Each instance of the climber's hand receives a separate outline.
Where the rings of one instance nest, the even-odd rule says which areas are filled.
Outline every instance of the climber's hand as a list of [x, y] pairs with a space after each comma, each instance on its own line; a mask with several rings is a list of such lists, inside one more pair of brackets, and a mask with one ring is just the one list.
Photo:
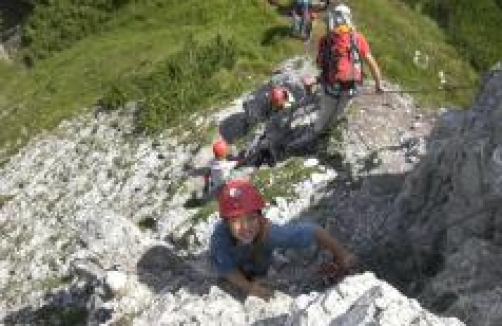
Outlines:
[[339, 264], [341, 269], [343, 270], [344, 274], [349, 274], [353, 273], [355, 269], [359, 264], [359, 260], [357, 256], [351, 253], [347, 253], [340, 259]]
[[323, 263], [319, 266], [319, 270], [318, 271], [323, 281], [326, 285], [330, 285], [338, 282], [344, 275], [344, 274], [340, 266], [340, 265], [333, 261], [334, 262], [329, 262]]
[[350, 253], [348, 253], [343, 256], [343, 258], [321, 264], [319, 267], [319, 272], [325, 284], [333, 284], [339, 282], [344, 276], [352, 274], [355, 270], [359, 263], [358, 257]]
[[262, 298], [262, 299], [267, 300], [272, 296], [272, 292], [269, 288], [262, 286], [259, 282], [255, 281], [253, 281], [249, 289], [248, 294], [251, 295]]

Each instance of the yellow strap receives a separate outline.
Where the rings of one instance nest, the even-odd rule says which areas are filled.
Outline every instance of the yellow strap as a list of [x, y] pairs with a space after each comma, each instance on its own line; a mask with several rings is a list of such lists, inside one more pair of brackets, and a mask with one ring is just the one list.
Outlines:
[[335, 31], [338, 33], [347, 33], [351, 31], [351, 28], [347, 25], [340, 25], [335, 28]]

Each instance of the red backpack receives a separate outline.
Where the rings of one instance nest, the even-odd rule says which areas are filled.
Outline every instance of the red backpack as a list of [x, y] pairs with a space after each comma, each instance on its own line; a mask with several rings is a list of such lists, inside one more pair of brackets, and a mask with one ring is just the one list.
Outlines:
[[332, 85], [338, 84], [349, 85], [361, 85], [363, 81], [363, 76], [361, 56], [357, 44], [357, 37], [354, 31], [333, 31], [326, 37], [322, 52], [322, 72], [324, 81]]

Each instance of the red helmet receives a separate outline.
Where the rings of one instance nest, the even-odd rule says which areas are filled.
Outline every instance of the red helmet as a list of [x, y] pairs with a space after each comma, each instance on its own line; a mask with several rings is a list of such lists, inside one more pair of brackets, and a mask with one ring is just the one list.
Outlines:
[[216, 158], [223, 158], [227, 156], [228, 150], [228, 145], [226, 141], [222, 139], [218, 139], [213, 145], [213, 153]]
[[271, 105], [275, 108], [282, 108], [285, 106], [287, 99], [287, 94], [286, 90], [282, 87], [276, 86], [272, 86], [270, 90], [269, 95]]
[[235, 218], [261, 210], [265, 207], [265, 200], [255, 187], [248, 181], [243, 179], [234, 179], [227, 182], [221, 189], [218, 194], [219, 213], [221, 218], [228, 219]]

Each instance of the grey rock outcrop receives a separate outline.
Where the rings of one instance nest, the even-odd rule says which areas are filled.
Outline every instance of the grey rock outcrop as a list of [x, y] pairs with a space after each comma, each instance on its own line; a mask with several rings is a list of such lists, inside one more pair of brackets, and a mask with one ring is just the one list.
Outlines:
[[[216, 324], [299, 325], [319, 323], [349, 325], [359, 324], [378, 325], [407, 324], [458, 325], [458, 320], [435, 317], [369, 273], [348, 278], [338, 286], [327, 291], [316, 272], [317, 263], [324, 257], [303, 256], [295, 252], [277, 252], [277, 260], [268, 277], [276, 290], [276, 296], [268, 305], [254, 297], [242, 302], [221, 289], [207, 265], [207, 249], [211, 230], [218, 217], [214, 212], [195, 219], [200, 208], [186, 206], [195, 187], [193, 171], [205, 167], [210, 156], [210, 139], [225, 122], [233, 128], [242, 109], [242, 98], [213, 115], [189, 117], [195, 125], [167, 131], [154, 138], [135, 134], [133, 121], [135, 106], [133, 102], [121, 111], [87, 114], [62, 123], [55, 131], [37, 137], [0, 169], [0, 319], [6, 324], [72, 324], [76, 321], [85, 321], [90, 324], [109, 323], [165, 324], [188, 323]], [[390, 185], [385, 175], [401, 175], [416, 166], [407, 156], [423, 156], [422, 140], [428, 134], [431, 122], [416, 112], [411, 98], [394, 95], [383, 100], [379, 97], [355, 103], [342, 150], [345, 162], [355, 171], [348, 173], [326, 164], [326, 160], [307, 158], [300, 166], [311, 169], [302, 179], [289, 184], [291, 195], [274, 199], [266, 210], [267, 217], [278, 224], [301, 218], [313, 218], [333, 231], [358, 253], [371, 253], [374, 241], [387, 231], [383, 226], [403, 178]], [[278, 175], [290, 172], [278, 163], [277, 173], [269, 175], [268, 186], [282, 182]], [[376, 166], [367, 166], [368, 159], [373, 159], [376, 152], [380, 160]], [[410, 139], [418, 146], [408, 146]]]
[[502, 73], [500, 64], [485, 77], [479, 94], [470, 110], [448, 112], [443, 115], [432, 134], [427, 149], [427, 155], [407, 179], [403, 190], [398, 199], [399, 226], [396, 247], [409, 247], [403, 251], [407, 257], [402, 257], [400, 274], [409, 276], [406, 281], [414, 286], [413, 292], [420, 294], [427, 306], [440, 312], [457, 316], [470, 325], [502, 325], [502, 319], [502, 203]]
[[161, 297], [144, 313], [135, 320], [135, 325], [183, 325], [187, 324], [202, 325], [290, 325], [342, 325], [346, 326], [361, 325], [379, 325], [383, 326], [398, 325], [442, 325], [455, 326], [464, 324], [454, 318], [440, 318], [424, 310], [416, 300], [408, 299], [388, 284], [377, 279], [370, 273], [366, 273], [347, 278], [340, 284], [321, 293], [313, 292], [293, 298], [283, 293], [278, 293], [268, 302], [250, 296], [243, 304], [236, 302], [226, 293], [215, 287], [211, 288], [208, 294], [201, 296], [195, 296], [182, 290], [175, 293], [170, 293]]

